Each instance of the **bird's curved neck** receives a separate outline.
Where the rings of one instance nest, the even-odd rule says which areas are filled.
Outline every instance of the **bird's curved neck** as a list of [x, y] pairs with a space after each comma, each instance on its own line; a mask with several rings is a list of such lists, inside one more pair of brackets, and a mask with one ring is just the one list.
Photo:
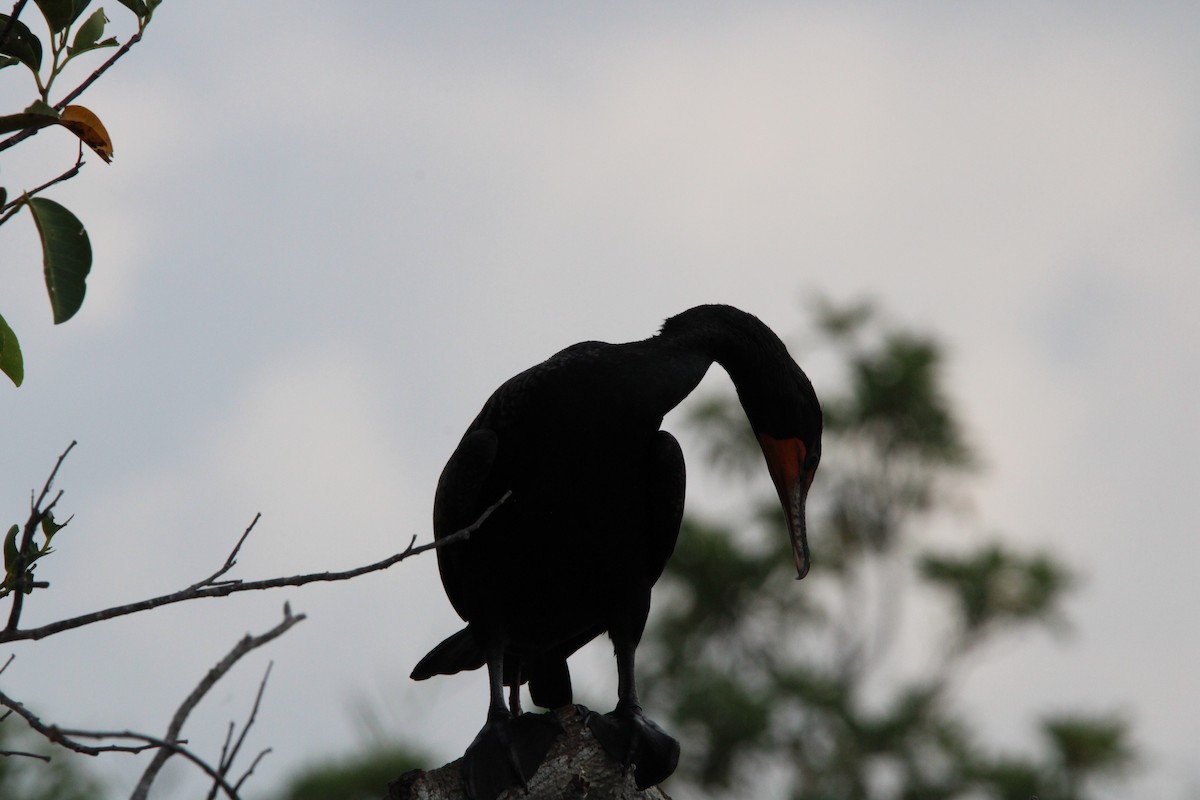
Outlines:
[[754, 316], [729, 306], [708, 305], [696, 307], [675, 316], [666, 321], [658, 338], [681, 352], [689, 353], [695, 363], [703, 362], [702, 374], [714, 362], [720, 364], [731, 377], [735, 385], [763, 367], [764, 363], [781, 359], [789, 359], [784, 345], [770, 329]]
[[[643, 397], [647, 408], [653, 408], [660, 417], [675, 407], [694, 390], [714, 362], [719, 363], [733, 377], [753, 355], [752, 340], [743, 341], [718, 318], [703, 314], [689, 316], [693, 312], [685, 312], [668, 320], [658, 336], [623, 346], [631, 356], [626, 364], [629, 369], [630, 389]], [[725, 307], [699, 307], [721, 309]]]
[[687, 373], [690, 382], [684, 395], [693, 389], [714, 360], [729, 374], [753, 428], [758, 432], [774, 427], [769, 421], [791, 416], [786, 410], [778, 407], [788, 395], [783, 388], [793, 382], [798, 394], [812, 394], [811, 387], [789, 354], [785, 345], [774, 332], [754, 316], [729, 306], [710, 305], [696, 307], [666, 320], [657, 339], [677, 354], [676, 361], [690, 366], [679, 370]]

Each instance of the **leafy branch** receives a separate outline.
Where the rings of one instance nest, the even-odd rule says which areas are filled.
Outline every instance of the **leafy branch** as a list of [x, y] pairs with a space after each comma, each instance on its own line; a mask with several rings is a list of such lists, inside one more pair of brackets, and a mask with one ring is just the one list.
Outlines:
[[[105, 36], [108, 18], [101, 7], [84, 16], [92, 0], [34, 0], [47, 26], [46, 44], [19, 18], [28, 0], [17, 0], [10, 15], [0, 15], [0, 70], [20, 64], [30, 72], [37, 98], [21, 112], [0, 115], [0, 134], [13, 134], [0, 142], [0, 151], [8, 150], [51, 125], [64, 127], [80, 139], [80, 151], [74, 166], [31, 190], [22, 191], [9, 201], [7, 189], [0, 187], [0, 226], [28, 207], [41, 239], [46, 285], [57, 325], [75, 315], [83, 301], [86, 279], [92, 263], [92, 253], [85, 227], [74, 214], [59, 204], [36, 196], [44, 190], [76, 176], [82, 167], [84, 143], [106, 162], [111, 162], [114, 144], [96, 113], [72, 103], [140, 40], [161, 0], [118, 0], [136, 17], [136, 31], [121, 45], [115, 36]], [[52, 89], [72, 61], [86, 53], [114, 47], [118, 50], [52, 106], [50, 100]], [[18, 387], [24, 380], [23, 358], [16, 334], [0, 314], [0, 370]]]
[[[5, 633], [16, 629], [23, 606], [24, 597], [35, 588], [46, 588], [48, 584], [38, 585], [33, 579], [34, 562], [52, 552], [50, 544], [54, 535], [71, 520], [58, 525], [53, 518], [53, 510], [62, 495], [61, 491], [47, 502], [55, 478], [64, 460], [77, 443], [73, 440], [58, 459], [40, 493], [34, 499], [31, 495], [31, 507], [30, 514], [23, 527], [23, 532], [19, 545], [15, 539], [21, 528], [13, 524], [5, 538], [3, 549], [5, 572], [4, 582], [0, 586], [0, 598], [13, 594], [13, 602]], [[41, 545], [37, 545], [34, 538], [40, 528], [44, 538]]]
[[211, 575], [182, 590], [58, 621], [34, 628], [22, 629], [11, 626], [0, 633], [0, 643], [23, 640], [39, 640], [58, 633], [103, 621], [168, 605], [203, 598], [222, 597], [239, 592], [264, 590], [292, 586], [302, 586], [310, 583], [344, 581], [389, 568], [402, 561], [432, 549], [453, 545], [466, 539], [511, 495], [510, 491], [486, 510], [476, 521], [448, 537], [422, 545], [415, 545], [416, 535], [412, 536], [409, 545], [403, 550], [379, 561], [345, 571], [312, 573], [251, 581], [221, 579], [236, 563], [236, 555], [259, 520], [261, 515], [256, 515], [228, 556], [224, 565]]

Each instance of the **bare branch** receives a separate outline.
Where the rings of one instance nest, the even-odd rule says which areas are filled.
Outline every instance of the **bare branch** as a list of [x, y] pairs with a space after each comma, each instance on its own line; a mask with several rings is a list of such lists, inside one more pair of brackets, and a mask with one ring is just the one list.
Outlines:
[[[226, 736], [222, 746], [220, 755], [218, 759], [218, 769], [221, 769], [220, 765], [225, 763], [232, 742], [232, 738], [236, 727], [235, 722], [231, 720], [228, 725]], [[217, 788], [215, 784], [209, 796], [210, 800], [215, 794]]]
[[81, 169], [84, 164], [82, 145], [81, 141], [78, 157], [75, 165], [58, 176], [31, 190], [23, 192], [21, 196], [0, 207], [5, 212], [0, 218], [0, 225], [3, 225], [6, 221], [19, 212], [21, 207], [32, 197], [54, 185], [74, 177]]
[[250, 729], [256, 720], [257, 716], [273, 664], [273, 662], [269, 662], [259, 686], [250, 714], [243, 726], [242, 731], [224, 763], [228, 771], [240, 750]]
[[[233, 763], [245, 740], [246, 736], [255, 721], [272, 667], [274, 662], [269, 662], [260, 684], [249, 716], [236, 742], [230, 747], [234, 726], [232, 722], [218, 763], [218, 771], [224, 776], [228, 775]], [[247, 773], [235, 784], [235, 788], [239, 788], [253, 770], [256, 765], [269, 750], [265, 750], [256, 757]], [[208, 795], [208, 800], [214, 800], [218, 787], [215, 782]]]
[[[247, 722], [231, 748], [232, 726], [216, 769], [187, 749], [179, 734], [186, 720], [199, 701], [243, 655], [283, 634], [305, 616], [292, 614], [286, 603], [283, 622], [260, 636], [246, 635], [219, 663], [212, 668], [178, 708], [163, 739], [129, 731], [108, 732], [65, 729], [44, 723], [23, 705], [0, 690], [0, 706], [10, 709], [0, 721], [15, 713], [49, 741], [77, 752], [93, 756], [106, 752], [138, 753], [152, 748], [157, 750], [130, 799], [144, 800], [162, 767], [172, 755], [181, 755], [198, 766], [213, 779], [212, 798], [218, 789], [232, 800], [238, 800], [237, 792], [270, 749], [262, 750], [234, 786], [225, 779], [257, 715], [271, 667], [265, 672]], [[390, 567], [410, 557], [435, 548], [453, 545], [469, 538], [511, 494], [509, 490], [471, 524], [454, 533], [418, 547], [414, 535], [405, 550], [373, 564], [340, 572], [316, 573], [249, 582], [238, 580], [220, 580], [237, 562], [238, 553], [260, 518], [257, 514], [232, 548], [223, 565], [209, 576], [182, 591], [65, 620], [32, 629], [19, 630], [21, 600], [28, 583], [18, 585], [7, 628], [0, 632], [0, 642], [42, 638], [63, 631], [172, 603], [204, 597], [224, 596], [237, 592], [346, 580]], [[60, 457], [40, 493], [31, 497], [31, 512], [21, 546], [17, 572], [22, 576], [27, 565], [23, 554], [31, 547], [34, 533], [62, 496], [61, 491], [47, 503], [58, 470], [75, 444], [74, 440]], [[132, 740], [135, 744], [85, 744], [79, 739]], [[1, 674], [12, 661], [12, 655], [0, 668]]]
[[234, 785], [235, 790], [240, 790], [245, 781], [253, 774], [258, 765], [264, 757], [272, 752], [272, 748], [266, 748], [257, 754], [247, 770], [238, 780]]
[[16, 751], [0, 750], [0, 757], [7, 757], [12, 756], [33, 758], [48, 763], [51, 761], [51, 757], [41, 754], [22, 751]]
[[[61, 730], [62, 743], [71, 740], [66, 737], [105, 739], [127, 739], [143, 743], [125, 746], [115, 745], [93, 748], [99, 752], [141, 752], [148, 749], [157, 749], [161, 752], [166, 751], [182, 756], [215, 780], [230, 800], [240, 800], [236, 790], [221, 777], [216, 770], [203, 759], [183, 746], [184, 741], [170, 741], [131, 731], [101, 731]], [[76, 741], [75, 746], [81, 746]]]
[[209, 585], [215, 585], [218, 578], [223, 575], [236, 565], [236, 557], [244, 543], [258, 522], [261, 518], [261, 512], [256, 514], [241, 536], [228, 556], [221, 568], [208, 577], [190, 586], [189, 590], [197, 589]]
[[[284, 621], [260, 636], [245, 635], [205, 676], [178, 708], [167, 729], [164, 741], [177, 741], [181, 730], [187, 718], [206, 693], [246, 654], [278, 637], [305, 618], [304, 614], [292, 615], [289, 605], [284, 604]], [[166, 762], [176, 751], [164, 748], [159, 750], [143, 774], [131, 796], [131, 800], [144, 800], [148, 795], [151, 785]], [[224, 780], [224, 775], [227, 771], [227, 765], [221, 763], [217, 769], [207, 770], [214, 779], [214, 783], [229, 794], [233, 791]], [[256, 713], [266, 679], [265, 675], [253, 708]], [[236, 748], [229, 758], [230, 763], [236, 753]], [[247, 727], [253, 722], [253, 714]]]
[[478, 519], [467, 527], [439, 540], [415, 547], [415, 535], [405, 550], [375, 563], [342, 572], [325, 572], [246, 582], [238, 580], [207, 584], [201, 583], [180, 591], [55, 622], [40, 627], [22, 630], [6, 630], [0, 633], [0, 643], [21, 640], [36, 640], [65, 631], [102, 621], [167, 605], [202, 598], [227, 596], [236, 592], [263, 590], [288, 586], [300, 586], [315, 582], [331, 582], [351, 579], [369, 573], [386, 569], [406, 559], [432, 549], [452, 545], [465, 540], [504, 502], [512, 495], [510, 491], [482, 513]]
[[111, 751], [132, 752], [140, 752], [150, 746], [131, 747], [125, 746], [110, 746], [98, 748], [84, 745], [69, 738], [69, 732], [61, 730], [55, 726], [47, 725], [23, 705], [0, 690], [0, 704], [8, 708], [27, 721], [30, 727], [52, 742], [86, 755], [97, 755], [101, 752]]
[[[95, 756], [105, 752], [139, 753], [149, 749], [158, 750], [131, 795], [131, 800], [145, 800], [151, 785], [164, 764], [173, 755], [181, 755], [193, 763], [214, 780], [214, 787], [233, 800], [238, 800], [237, 789], [227, 781], [225, 776], [231, 766], [237, 747], [215, 768], [183, 746], [188, 742], [178, 736], [188, 716], [203, 697], [243, 656], [275, 639], [305, 618], [305, 614], [293, 614], [285, 603], [283, 621], [260, 636], [246, 635], [205, 676], [179, 707], [169, 725], [165, 736], [161, 738], [130, 731], [93, 731], [66, 729], [45, 723], [21, 703], [0, 690], [0, 704], [10, 710], [7, 715], [15, 713], [26, 721], [31, 728], [53, 743], [82, 754]], [[264, 675], [243, 735], [254, 721], [267, 682]], [[112, 740], [133, 740], [136, 744], [105, 744], [93, 746], [85, 744], [79, 739]], [[247, 773], [238, 782], [239, 787], [263, 757], [265, 751], [255, 759]], [[33, 755], [24, 753], [11, 753], [15, 755]], [[49, 761], [48, 757], [34, 756]]]

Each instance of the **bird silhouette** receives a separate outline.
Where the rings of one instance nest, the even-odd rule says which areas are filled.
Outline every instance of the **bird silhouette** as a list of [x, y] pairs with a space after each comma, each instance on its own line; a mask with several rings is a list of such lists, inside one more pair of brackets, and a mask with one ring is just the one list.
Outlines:
[[657, 336], [630, 343], [580, 342], [506, 381], [488, 399], [445, 466], [434, 497], [434, 533], [439, 540], [469, 525], [510, 492], [468, 539], [437, 550], [444, 591], [467, 626], [440, 643], [415, 666], [414, 680], [487, 666], [491, 698], [485, 724], [464, 755], [461, 770], [468, 797], [487, 800], [530, 779], [561, 730], [553, 715], [521, 714], [518, 687], [527, 682], [533, 703], [552, 710], [573, 703], [567, 657], [605, 631], [613, 643], [618, 677], [618, 702], [612, 713], [587, 715], [588, 729], [612, 757], [633, 770], [639, 789], [658, 783], [675, 771], [679, 743], [643, 714], [635, 684], [635, 653], [646, 623], [652, 590], [675, 546], [684, 509], [685, 465], [677, 440], [660, 428], [663, 417], [692, 391], [715, 361], [729, 374], [761, 449], [784, 511], [799, 579], [809, 570], [804, 504], [821, 456], [822, 411], [812, 385], [777, 335], [752, 315], [729, 306], [705, 304], [667, 319]]

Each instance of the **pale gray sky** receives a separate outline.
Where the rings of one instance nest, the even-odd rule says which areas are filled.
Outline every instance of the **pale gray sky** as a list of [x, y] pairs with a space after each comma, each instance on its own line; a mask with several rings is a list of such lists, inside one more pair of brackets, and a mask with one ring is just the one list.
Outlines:
[[[878, 299], [897, 320], [923, 327], [950, 343], [952, 391], [986, 460], [977, 524], [1063, 555], [1086, 577], [1069, 605], [1075, 632], [1064, 642], [1040, 634], [1006, 641], [979, 658], [960, 693], [998, 745], [1022, 747], [1037, 712], [1078, 707], [1119, 710], [1132, 718], [1145, 769], [1116, 796], [1171, 800], [1200, 793], [1197, 606], [1194, 478], [1200, 471], [1196, 254], [1200, 252], [1200, 7], [1174, 3], [764, 4], [437, 4], [212, 1], [163, 4], [143, 43], [83, 97], [115, 139], [116, 163], [89, 162], [81, 177], [51, 193], [86, 221], [97, 257], [80, 316], [56, 330], [50, 326], [31, 223], [16, 219], [1, 231], [0, 310], [22, 338], [27, 385], [3, 393], [0, 521], [22, 518], [28, 495], [72, 437], [81, 441], [58, 480], [76, 520], [39, 574], [55, 586], [30, 600], [29, 624], [179, 588], [214, 570], [256, 510], [265, 514], [238, 567], [243, 578], [349, 567], [384, 557], [427, 529], [433, 487], [442, 464], [487, 394], [506, 377], [578, 339], [641, 339], [669, 315], [703, 301], [734, 303], [790, 333], [806, 292]], [[241, 634], [271, 627], [285, 598], [311, 618], [224, 682], [184, 731], [197, 749], [215, 754], [228, 719], [243, 717], [268, 658], [276, 667], [250, 746], [274, 746], [254, 782], [260, 789], [305, 760], [362, 744], [354, 706], [371, 706], [389, 730], [419, 736], [447, 759], [462, 751], [482, 720], [486, 690], [482, 674], [410, 684], [414, 660], [457, 625], [429, 557], [347, 584], [196, 603], [16, 647], [4, 688], [62, 725], [161, 730], [180, 698]], [[6, 157], [1, 181], [13, 191], [75, 157], [69, 134], [49, 130]], [[15, 68], [0, 74], [5, 109], [31, 99]], [[107, 768], [128, 777], [138, 766], [112, 757]]]

